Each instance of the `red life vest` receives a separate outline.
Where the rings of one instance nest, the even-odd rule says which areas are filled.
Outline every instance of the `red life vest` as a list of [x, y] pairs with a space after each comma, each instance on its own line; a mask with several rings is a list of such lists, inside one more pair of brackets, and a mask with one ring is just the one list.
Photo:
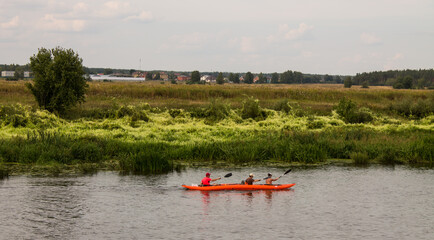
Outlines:
[[204, 185], [209, 186], [210, 184], [211, 178], [207, 177], [204, 177], [202, 180], [202, 185]]

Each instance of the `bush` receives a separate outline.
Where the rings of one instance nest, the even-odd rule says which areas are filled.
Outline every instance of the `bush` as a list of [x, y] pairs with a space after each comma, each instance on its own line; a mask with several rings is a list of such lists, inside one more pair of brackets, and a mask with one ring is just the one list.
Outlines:
[[252, 97], [248, 97], [243, 101], [243, 105], [241, 111], [241, 117], [244, 119], [253, 118], [251, 119], [259, 120], [263, 120], [267, 118], [267, 116], [266, 111], [262, 110], [260, 106], [259, 105], [259, 100], [255, 99]]
[[178, 116], [182, 116], [183, 110], [179, 109], [171, 109], [169, 110], [169, 114], [172, 118], [176, 118]]
[[397, 101], [393, 103], [389, 106], [389, 109], [403, 116], [418, 119], [426, 117], [434, 113], [434, 98], [430, 97], [432, 98], [422, 99], [417, 99], [416, 101], [410, 98], [406, 98], [400, 101]]
[[365, 108], [361, 108], [359, 111], [356, 106], [356, 105], [353, 101], [343, 98], [345, 99], [340, 100], [339, 104], [335, 107], [336, 111], [343, 120], [348, 123], [363, 123], [370, 122], [374, 119], [373, 118], [372, 114], [369, 109]]
[[279, 101], [276, 103], [274, 108], [276, 111], [280, 111], [285, 113], [289, 113], [292, 109], [292, 106], [290, 104], [288, 99], [284, 99], [280, 101]]
[[211, 99], [210, 103], [205, 110], [204, 115], [205, 113], [206, 118], [207, 118], [212, 121], [219, 121], [225, 119], [230, 113], [230, 107], [229, 105], [224, 103], [223, 100], [219, 99]]

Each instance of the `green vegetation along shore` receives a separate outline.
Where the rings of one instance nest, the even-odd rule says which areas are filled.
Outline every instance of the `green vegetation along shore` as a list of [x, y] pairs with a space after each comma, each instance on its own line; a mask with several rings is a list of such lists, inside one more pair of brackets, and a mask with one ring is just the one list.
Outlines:
[[265, 87], [260, 85], [180, 85], [148, 83], [91, 82], [85, 103], [60, 116], [38, 109], [32, 95], [25, 87], [23, 81], [13, 82], [1, 81], [0, 86], [0, 177], [16, 174], [59, 174], [71, 172], [93, 172], [99, 169], [108, 169], [131, 173], [157, 173], [169, 171], [186, 165], [237, 166], [264, 164], [289, 165], [324, 164], [337, 159], [358, 164], [380, 163], [385, 164], [422, 164], [432, 167], [434, 160], [434, 92], [429, 90], [398, 90], [382, 87], [344, 89], [342, 85], [273, 85]]

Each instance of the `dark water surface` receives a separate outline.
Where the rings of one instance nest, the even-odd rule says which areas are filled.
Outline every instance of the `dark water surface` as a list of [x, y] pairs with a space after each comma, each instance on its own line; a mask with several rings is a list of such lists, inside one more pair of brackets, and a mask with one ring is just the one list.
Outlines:
[[[365, 168], [343, 167], [328, 167], [313, 169], [295, 169], [277, 182], [284, 183], [298, 183], [293, 189], [286, 191], [235, 191], [205, 192], [184, 190], [179, 185], [198, 183], [208, 169], [189, 170], [179, 173], [155, 176], [122, 176], [113, 172], [103, 172], [90, 176], [53, 178], [49, 177], [13, 177], [0, 181], [0, 239], [273, 239], [434, 239], [434, 170], [403, 167], [375, 167]], [[234, 176], [220, 181], [222, 183], [239, 182], [252, 172], [258, 177], [265, 177], [270, 170], [277, 177], [287, 169], [244, 168], [246, 169], [212, 170], [212, 178], [232, 172]]]

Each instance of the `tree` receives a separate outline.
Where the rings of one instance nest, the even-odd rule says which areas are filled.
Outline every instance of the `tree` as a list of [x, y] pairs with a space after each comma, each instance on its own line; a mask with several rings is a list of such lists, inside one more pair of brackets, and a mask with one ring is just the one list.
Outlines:
[[196, 70], [197, 71], [193, 71], [191, 74], [191, 79], [192, 83], [200, 83], [200, 72]]
[[252, 84], [253, 82], [254, 77], [252, 73], [251, 72], [247, 72], [245, 75], [244, 80], [244, 82], [248, 84]]
[[14, 77], [16, 80], [23, 79], [24, 77], [24, 72], [22, 68], [21, 67], [17, 67], [19, 68], [16, 68], [14, 73]]
[[43, 48], [39, 49], [38, 53], [30, 58], [30, 67], [33, 72], [34, 76], [33, 84], [27, 83], [26, 85], [31, 91], [37, 101], [39, 106], [51, 112], [55, 112], [62, 113], [69, 108], [85, 101], [85, 93], [88, 87], [84, 75], [85, 73], [82, 64], [82, 59], [71, 49], [64, 49], [60, 47], [57, 47], [51, 50]]
[[347, 88], [351, 88], [352, 84], [352, 81], [350, 76], [347, 76], [344, 81], [344, 87]]
[[280, 78], [280, 82], [283, 83], [293, 83], [294, 81], [294, 76], [293, 72], [288, 70], [288, 71], [282, 73]]
[[262, 71], [258, 76], [258, 81], [257, 82], [258, 84], [262, 84], [267, 82], [267, 78], [263, 75]]
[[153, 76], [152, 72], [147, 72], [145, 76], [145, 80], [152, 80], [152, 74]]
[[112, 69], [108, 68], [106, 69], [104, 69], [104, 75], [108, 75], [113, 74], [114, 71]]
[[224, 81], [223, 74], [220, 72], [217, 77], [216, 79], [216, 83], [219, 84], [224, 84]]
[[303, 82], [303, 74], [300, 72], [294, 71], [294, 75], [293, 73], [294, 79], [294, 83], [298, 83], [302, 84]]
[[410, 76], [405, 76], [407, 77], [402, 77], [398, 78], [397, 82], [393, 85], [393, 88], [398, 89], [411, 89], [413, 85], [413, 78]]
[[278, 83], [279, 81], [279, 76], [277, 72], [276, 72], [272, 74], [271, 79], [271, 83]]
[[240, 83], [239, 76], [239, 74], [237, 73], [230, 73], [229, 76], [229, 81], [235, 83]]

